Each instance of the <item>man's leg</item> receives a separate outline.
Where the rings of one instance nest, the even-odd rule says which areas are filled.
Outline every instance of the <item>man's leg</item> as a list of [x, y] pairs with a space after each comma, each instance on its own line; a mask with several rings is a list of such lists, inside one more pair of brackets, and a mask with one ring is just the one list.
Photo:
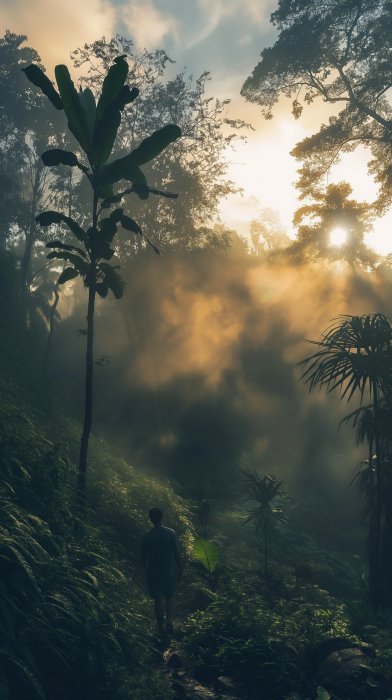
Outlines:
[[155, 598], [155, 614], [158, 626], [159, 632], [159, 633], [163, 633], [164, 631], [164, 626], [163, 621], [164, 613], [163, 598]]
[[166, 607], [167, 621], [167, 625], [173, 625], [174, 605], [174, 595], [172, 596], [167, 596], [166, 599]]

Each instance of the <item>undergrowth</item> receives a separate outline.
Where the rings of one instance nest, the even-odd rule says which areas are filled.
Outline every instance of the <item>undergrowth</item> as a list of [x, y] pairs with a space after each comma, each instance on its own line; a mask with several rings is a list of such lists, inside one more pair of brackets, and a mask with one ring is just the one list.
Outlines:
[[[165, 504], [168, 514], [178, 512], [176, 524], [186, 543], [190, 536], [187, 530], [186, 509], [182, 508], [171, 490], [134, 473], [130, 467], [110, 454], [110, 449], [97, 437], [93, 443], [94, 467], [91, 471], [89, 510], [79, 514], [75, 496], [76, 472], [69, 449], [76, 437], [79, 426], [59, 412], [49, 420], [46, 407], [36, 399], [29, 403], [25, 392], [19, 390], [19, 378], [13, 379], [3, 370], [0, 376], [1, 401], [0, 412], [0, 549], [1, 566], [0, 587], [0, 695], [3, 700], [22, 700], [40, 698], [61, 700], [135, 698], [167, 700], [172, 697], [171, 687], [154, 673], [155, 652], [152, 642], [152, 611], [135, 570], [134, 559], [140, 545], [141, 534], [148, 527], [146, 515], [152, 499]], [[121, 538], [114, 526], [122, 527], [131, 536]]]
[[[272, 555], [268, 571], [263, 566], [263, 543], [260, 537], [240, 528], [240, 507], [220, 504], [209, 526], [209, 538], [220, 549], [222, 562], [221, 573], [218, 566], [212, 575], [197, 564], [188, 575], [187, 612], [184, 643], [187, 652], [194, 661], [198, 678], [213, 688], [220, 676], [228, 676], [253, 698], [261, 688], [268, 698], [295, 697], [312, 699], [317, 697], [317, 663], [341, 645], [358, 647], [367, 654], [367, 673], [377, 679], [392, 678], [392, 634], [390, 613], [384, 610], [375, 615], [366, 601], [366, 582], [363, 578], [363, 567], [356, 554], [349, 558], [345, 553], [331, 550], [325, 542], [318, 545], [310, 536], [290, 530], [276, 532], [270, 550]], [[324, 588], [325, 581], [335, 583], [334, 594]], [[344, 597], [351, 586], [351, 601]], [[378, 697], [373, 688], [368, 697]], [[353, 694], [354, 686], [343, 698]]]

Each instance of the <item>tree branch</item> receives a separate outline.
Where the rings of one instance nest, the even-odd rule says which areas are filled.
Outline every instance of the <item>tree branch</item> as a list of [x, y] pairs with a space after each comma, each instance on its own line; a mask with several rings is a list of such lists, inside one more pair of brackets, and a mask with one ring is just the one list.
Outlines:
[[342, 79], [345, 84], [351, 100], [356, 107], [372, 118], [387, 129], [391, 131], [392, 129], [392, 122], [386, 120], [375, 112], [375, 111], [369, 108], [356, 98], [355, 93], [354, 93], [350, 82], [344, 73], [340, 64], [336, 66]]
[[347, 44], [344, 56], [344, 62], [348, 61], [347, 60], [349, 50], [350, 50], [352, 34], [361, 14], [361, 2], [359, 2], [357, 12], [354, 20], [347, 34]]

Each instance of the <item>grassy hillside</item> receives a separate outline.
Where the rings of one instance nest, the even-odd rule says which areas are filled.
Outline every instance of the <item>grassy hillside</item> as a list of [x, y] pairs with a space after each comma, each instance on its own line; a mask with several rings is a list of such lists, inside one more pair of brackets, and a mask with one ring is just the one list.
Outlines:
[[146, 594], [138, 563], [141, 535], [148, 527], [148, 509], [157, 503], [165, 510], [165, 523], [176, 528], [185, 551], [189, 550], [192, 530], [189, 519], [189, 509], [167, 484], [161, 484], [137, 473], [110, 449], [100, 435], [93, 435], [91, 442], [87, 516], [79, 513], [75, 500], [76, 458], [80, 437], [80, 425], [62, 410], [63, 400], [44, 380], [42, 369], [42, 352], [45, 339], [44, 327], [39, 314], [25, 303], [18, 290], [18, 272], [10, 256], [3, 270], [1, 294], [0, 429], [0, 533], [1, 578], [0, 583], [0, 695], [2, 700], [99, 698], [171, 698], [170, 689], [153, 672], [152, 608]]

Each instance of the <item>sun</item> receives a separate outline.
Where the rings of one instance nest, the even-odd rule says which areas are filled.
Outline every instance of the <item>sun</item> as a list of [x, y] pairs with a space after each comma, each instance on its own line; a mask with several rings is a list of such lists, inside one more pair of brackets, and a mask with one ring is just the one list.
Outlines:
[[340, 246], [346, 242], [346, 240], [347, 234], [345, 230], [340, 228], [336, 228], [330, 232], [330, 243], [331, 245]]

